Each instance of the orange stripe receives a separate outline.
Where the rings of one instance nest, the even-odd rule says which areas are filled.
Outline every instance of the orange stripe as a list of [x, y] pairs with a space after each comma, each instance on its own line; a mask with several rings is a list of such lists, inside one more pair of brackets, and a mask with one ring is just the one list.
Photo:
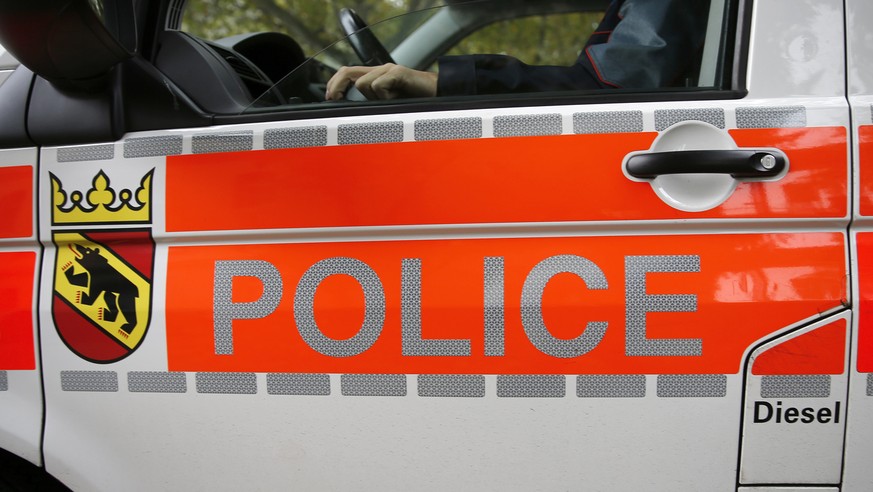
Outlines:
[[3, 307], [0, 311], [0, 370], [35, 370], [33, 317], [35, 312], [33, 295], [36, 259], [36, 254], [31, 252], [0, 252], [0, 296], [3, 300]]
[[859, 197], [861, 215], [868, 216], [873, 216], [873, 125], [859, 127], [860, 196]]
[[629, 181], [622, 173], [621, 164], [625, 154], [649, 148], [656, 134], [577, 135], [343, 146], [167, 157], [167, 231], [250, 230], [255, 229], [391, 225], [634, 220], [701, 218], [844, 217], [847, 209], [846, 129], [837, 127], [778, 130], [734, 130], [730, 133], [740, 146], [780, 147], [789, 157], [792, 169], [782, 181], [767, 183], [742, 183], [726, 203], [710, 211], [692, 214], [675, 210], [658, 199], [648, 184]]
[[12, 167], [0, 167], [0, 203], [7, 204], [0, 216], [0, 238], [27, 238], [33, 236], [33, 166], [14, 166]]
[[[167, 338], [170, 371], [252, 371], [259, 372], [545, 374], [634, 373], [738, 373], [744, 351], [755, 342], [784, 327], [840, 305], [845, 295], [845, 235], [834, 233], [797, 234], [552, 238], [207, 246], [174, 246], [169, 249], [167, 289]], [[318, 353], [305, 342], [295, 323], [295, 292], [303, 273], [318, 261], [333, 257], [352, 257], [364, 262], [379, 276], [385, 296], [385, 320], [376, 343], [359, 355], [338, 358]], [[699, 272], [646, 274], [646, 295], [687, 294], [697, 295], [696, 312], [649, 312], [646, 317], [648, 338], [694, 338], [702, 340], [701, 356], [626, 356], [626, 309], [640, 308], [642, 300], [626, 302], [626, 257], [638, 255], [698, 255], [700, 260]], [[591, 291], [579, 276], [564, 272], [551, 279], [542, 298], [543, 321], [555, 338], [571, 339], [580, 335], [589, 321], [608, 321], [605, 337], [592, 351], [574, 358], [558, 358], [536, 349], [526, 335], [521, 313], [521, 291], [531, 269], [542, 260], [558, 255], [579, 255], [593, 262], [604, 274], [609, 288]], [[278, 308], [260, 318], [233, 321], [233, 355], [215, 355], [213, 315], [216, 261], [260, 260], [271, 263], [281, 275], [283, 286]], [[406, 258], [421, 259], [421, 322], [423, 339], [470, 339], [470, 356], [403, 356], [401, 337], [401, 263]], [[354, 337], [364, 320], [364, 295], [356, 280], [337, 274], [321, 282], [314, 300], [315, 319], [325, 336], [338, 340]], [[483, 263], [485, 257], [504, 257], [505, 351], [503, 356], [485, 356]], [[256, 302], [263, 293], [263, 284], [255, 278], [239, 277], [233, 280], [232, 303]]]
[[857, 241], [859, 282], [858, 303], [859, 329], [858, 339], [859, 343], [858, 354], [858, 372], [864, 372], [873, 373], [873, 233], [860, 233], [856, 235]]

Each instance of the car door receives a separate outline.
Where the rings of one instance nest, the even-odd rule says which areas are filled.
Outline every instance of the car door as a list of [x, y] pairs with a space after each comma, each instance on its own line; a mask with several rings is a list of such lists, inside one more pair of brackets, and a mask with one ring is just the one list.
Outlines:
[[726, 490], [771, 484], [840, 486], [847, 415], [853, 317], [849, 274], [850, 166], [842, 1], [761, 0], [753, 2], [713, 2], [700, 76], [713, 88], [498, 99], [485, 98], [393, 105], [365, 104], [332, 111], [215, 115], [212, 123], [126, 132], [120, 139], [47, 145], [40, 148], [37, 192], [39, 236], [46, 251], [40, 263], [39, 320], [46, 411], [43, 450], [47, 470], [75, 489], [249, 488], [276, 489], [477, 489]]

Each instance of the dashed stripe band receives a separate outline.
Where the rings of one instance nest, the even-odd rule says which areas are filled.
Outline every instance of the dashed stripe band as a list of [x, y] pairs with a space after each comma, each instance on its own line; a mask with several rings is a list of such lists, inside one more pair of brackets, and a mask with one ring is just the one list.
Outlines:
[[128, 391], [133, 392], [156, 393], [187, 393], [187, 385], [186, 374], [182, 372], [165, 372], [149, 371], [137, 372], [128, 372]]
[[341, 377], [341, 393], [345, 396], [406, 396], [407, 392], [407, 388], [406, 375], [400, 374], [343, 374]]
[[704, 108], [700, 109], [655, 110], [655, 123], [657, 131], [662, 131], [677, 123], [687, 121], [701, 121], [712, 125], [721, 129], [725, 129], [725, 114], [723, 109], [719, 108]]
[[[576, 395], [581, 398], [643, 398], [646, 394], [646, 375], [578, 375], [576, 379]], [[670, 398], [705, 397], [726, 397], [727, 375], [657, 375], [657, 396]], [[539, 397], [558, 398], [566, 396], [566, 377], [562, 375], [496, 375], [497, 397]], [[483, 397], [487, 396], [485, 375], [458, 375], [424, 374], [417, 377], [418, 397]], [[342, 396], [407, 396], [407, 374], [342, 374], [340, 379]], [[762, 396], [766, 398], [805, 397], [825, 397], [829, 395], [830, 376], [774, 376], [764, 378], [762, 386]], [[330, 375], [302, 373], [267, 373], [267, 394], [274, 395], [321, 396], [331, 395]], [[195, 373], [196, 393], [217, 394], [258, 394], [257, 374], [253, 373], [202, 372]], [[128, 375], [128, 391], [143, 393], [187, 393], [187, 372], [131, 371]], [[75, 391], [118, 392], [118, 375], [112, 371], [61, 371], [62, 391]], [[8, 390], [7, 371], [0, 371], [0, 391]], [[867, 394], [873, 397], [873, 374], [867, 374]], [[823, 380], [828, 387], [826, 395], [822, 389]]]
[[0, 391], [8, 391], [8, 380], [7, 371], [0, 371]]
[[761, 398], [826, 398], [830, 396], [831, 390], [831, 376], [827, 375], [776, 375], [772, 376], [763, 376], [761, 383]]
[[123, 156], [126, 158], [131, 158], [161, 156], [178, 155], [182, 153], [183, 147], [183, 139], [182, 135], [171, 135], [167, 136], [158, 136], [130, 138], [124, 141], [123, 148]]
[[57, 149], [57, 162], [72, 162], [102, 160], [109, 160], [114, 158], [114, 144], [102, 144], [100, 145], [93, 145], [61, 148]]
[[118, 392], [118, 377], [116, 372], [112, 371], [61, 371], [61, 387], [63, 391], [104, 392]]
[[267, 376], [267, 393], [273, 395], [323, 396], [330, 395], [331, 390], [329, 374], [301, 374], [269, 373]]
[[546, 397], [557, 398], [564, 397], [566, 393], [566, 381], [564, 376], [546, 375], [501, 375], [497, 377], [497, 393], [498, 397]]
[[[642, 110], [622, 111], [581, 112], [572, 114], [573, 132], [578, 134], [633, 133], [644, 132], [644, 119]], [[807, 108], [798, 106], [738, 107], [736, 111], [737, 128], [745, 129], [764, 128], [795, 128], [808, 126]], [[484, 138], [482, 117], [460, 117], [418, 120], [414, 122], [414, 140], [422, 141], [468, 139]], [[494, 137], [555, 135], [562, 134], [562, 115], [558, 113], [497, 116], [493, 118]], [[401, 142], [404, 138], [404, 123], [400, 121], [342, 124], [337, 127], [339, 145], [355, 144]], [[277, 149], [327, 146], [329, 128], [322, 126], [268, 129], [264, 131], [264, 149]], [[253, 129], [227, 132], [196, 134], [192, 136], [192, 150], [194, 154], [253, 150], [254, 140]], [[128, 158], [180, 155], [183, 151], [183, 135], [159, 135], [155, 136], [127, 138], [123, 143], [123, 157]], [[721, 108], [694, 108], [686, 109], [654, 110], [656, 131], [662, 131], [677, 123], [685, 121], [702, 121], [725, 129], [725, 111]], [[108, 160], [115, 158], [115, 144], [100, 144], [57, 148], [57, 162]], [[873, 119], [873, 104], [869, 108]]]
[[197, 393], [222, 394], [257, 394], [257, 382], [255, 373], [201, 373], [195, 375]]
[[678, 398], [687, 397], [725, 397], [726, 393], [727, 379], [726, 375], [658, 375], [657, 380], [657, 395], [660, 397]]
[[485, 397], [485, 377], [481, 375], [418, 375], [418, 395], [424, 397]]
[[576, 393], [578, 397], [607, 398], [646, 397], [646, 379], [645, 375], [588, 375], [577, 377]]
[[253, 149], [253, 130], [231, 132], [203, 134], [197, 134], [192, 136], [192, 152], [196, 154], [225, 152], [248, 151]]
[[868, 375], [867, 373], [867, 383], [866, 392], [867, 396], [873, 396], [873, 373], [869, 373]]

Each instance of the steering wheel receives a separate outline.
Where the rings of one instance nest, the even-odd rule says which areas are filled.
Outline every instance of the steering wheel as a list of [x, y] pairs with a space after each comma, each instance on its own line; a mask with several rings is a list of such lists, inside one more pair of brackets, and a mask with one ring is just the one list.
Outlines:
[[382, 65], [388, 63], [394, 63], [393, 59], [388, 51], [373, 33], [366, 23], [353, 9], [344, 8], [339, 11], [339, 20], [342, 30], [346, 35], [352, 47], [364, 65], [371, 66]]

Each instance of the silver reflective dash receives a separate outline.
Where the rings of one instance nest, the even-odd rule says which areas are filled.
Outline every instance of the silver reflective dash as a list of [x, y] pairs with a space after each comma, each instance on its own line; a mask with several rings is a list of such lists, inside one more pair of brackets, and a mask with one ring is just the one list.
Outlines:
[[341, 377], [341, 392], [343, 396], [406, 396], [407, 392], [406, 374], [343, 374]]
[[417, 120], [414, 125], [414, 138], [418, 141], [451, 140], [481, 138], [483, 134], [483, 126], [481, 117], [467, 117], [463, 118], [451, 118], [439, 119]]
[[578, 397], [589, 398], [614, 398], [645, 397], [646, 393], [646, 375], [579, 375], [577, 379], [576, 392]]
[[270, 129], [266, 130], [264, 136], [264, 149], [299, 148], [327, 146], [327, 126], [311, 126], [313, 127], [292, 128]]
[[267, 393], [271, 395], [325, 396], [330, 395], [331, 389], [329, 374], [281, 373], [267, 373]]
[[573, 120], [574, 133], [581, 134], [633, 133], [634, 132], [643, 132], [643, 115], [642, 111], [637, 110], [635, 111], [612, 111], [581, 113], [574, 113]]
[[248, 151], [253, 149], [253, 130], [251, 130], [193, 135], [192, 139], [192, 152], [196, 154], [226, 152]]
[[418, 375], [418, 395], [422, 397], [485, 397], [485, 376], [481, 375]]
[[867, 396], [873, 396], [873, 373], [869, 373], [868, 375], [867, 373], [867, 385], [866, 390]]
[[341, 145], [383, 143], [398, 142], [403, 141], [403, 122], [399, 121], [391, 121], [387, 122], [368, 123], [358, 124], [342, 124], [338, 126], [338, 143]]
[[655, 125], [657, 131], [662, 131], [677, 123], [687, 121], [701, 121], [712, 125], [721, 129], [725, 129], [725, 117], [724, 110], [720, 108], [704, 108], [700, 109], [692, 109], [658, 110], [655, 111]]
[[727, 378], [726, 375], [721, 375], [703, 374], [701, 375], [658, 375], [657, 380], [657, 396], [662, 397], [726, 397]]
[[737, 127], [743, 129], [766, 128], [801, 128], [807, 126], [807, 114], [805, 106], [785, 106], [781, 107], [741, 107], [736, 110]]
[[114, 144], [102, 144], [98, 145], [92, 145], [72, 147], [57, 148], [57, 162], [76, 162], [85, 161], [110, 160], [114, 158]]
[[196, 387], [197, 393], [220, 394], [257, 394], [257, 382], [255, 373], [237, 373], [201, 372], [195, 374]]
[[827, 375], [769, 375], [767, 376], [762, 376], [760, 393], [762, 398], [826, 398], [830, 396], [831, 392], [831, 376]]
[[181, 154], [183, 149], [183, 139], [182, 135], [168, 135], [164, 136], [139, 137], [126, 139], [123, 144], [123, 156], [126, 158], [134, 158], [177, 155]]
[[498, 397], [543, 397], [560, 398], [565, 396], [566, 392], [566, 381], [565, 376], [559, 375], [499, 375], [497, 378], [497, 393]]
[[61, 371], [60, 377], [62, 391], [101, 392], [118, 392], [118, 380], [117, 373], [113, 371]]
[[0, 391], [8, 391], [8, 378], [7, 371], [0, 371]]
[[555, 135], [560, 135], [562, 132], [562, 119], [561, 114], [553, 113], [555, 114], [536, 114], [516, 115], [498, 116], [494, 118], [493, 125], [493, 132], [495, 137], [534, 136]]
[[138, 371], [132, 371], [128, 373], [128, 392], [151, 393], [187, 393], [187, 385], [186, 372]]

